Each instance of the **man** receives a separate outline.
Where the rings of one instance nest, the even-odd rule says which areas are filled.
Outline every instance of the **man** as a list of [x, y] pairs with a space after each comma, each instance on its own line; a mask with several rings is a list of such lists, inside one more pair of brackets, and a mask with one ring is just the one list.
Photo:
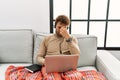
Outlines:
[[70, 35], [67, 30], [70, 23], [70, 21], [67, 16], [63, 15], [61, 15], [56, 18], [55, 23], [56, 33], [52, 35], [46, 37], [41, 44], [40, 47], [37, 57], [38, 64], [39, 63], [43, 65], [45, 64], [45, 59], [43, 58], [47, 55], [54, 55], [58, 54], [56, 55], [65, 54], [75, 54], [79, 55], [80, 53], [79, 47], [78, 46], [77, 39]]
[[[43, 75], [43, 79], [46, 80], [69, 80], [70, 77], [71, 76], [72, 79], [73, 80], [81, 80], [82, 76], [81, 78], [81, 73], [77, 72], [79, 71], [73, 71], [75, 70], [68, 72], [67, 72], [64, 74], [70, 75], [68, 78], [64, 76], [67, 76], [62, 73], [62, 77], [60, 73], [55, 72], [47, 74], [46, 71], [46, 69], [44, 65], [45, 65], [45, 61], [44, 57], [47, 55], [53, 55], [68, 54], [66, 55], [70, 54], [74, 54], [79, 55], [80, 53], [80, 51], [77, 43], [77, 39], [70, 35], [67, 30], [68, 28], [69, 23], [70, 25], [70, 21], [67, 16], [63, 15], [61, 15], [57, 17], [55, 21], [55, 23], [56, 33], [52, 35], [45, 37], [45, 38], [41, 44], [40, 47], [37, 57], [37, 61], [38, 63], [43, 65], [43, 67], [41, 71]], [[78, 76], [80, 77], [75, 77]], [[71, 75], [72, 74], [72, 77]]]

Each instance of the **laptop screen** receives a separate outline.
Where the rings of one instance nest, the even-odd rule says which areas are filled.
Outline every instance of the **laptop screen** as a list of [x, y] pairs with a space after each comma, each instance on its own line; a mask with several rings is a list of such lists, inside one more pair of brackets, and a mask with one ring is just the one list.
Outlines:
[[45, 57], [45, 61], [46, 71], [47, 73], [52, 72], [62, 72], [73, 69], [76, 69], [77, 67], [78, 60], [79, 56], [77, 55], [46, 55]]

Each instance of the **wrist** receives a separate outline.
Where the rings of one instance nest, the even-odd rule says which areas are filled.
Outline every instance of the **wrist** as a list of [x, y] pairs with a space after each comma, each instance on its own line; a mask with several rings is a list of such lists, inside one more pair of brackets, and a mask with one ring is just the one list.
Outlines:
[[67, 37], [65, 37], [67, 41], [71, 36], [69, 35], [69, 34], [65, 36]]
[[66, 39], [66, 42], [71, 42], [72, 41], [72, 37], [68, 37], [70, 38]]

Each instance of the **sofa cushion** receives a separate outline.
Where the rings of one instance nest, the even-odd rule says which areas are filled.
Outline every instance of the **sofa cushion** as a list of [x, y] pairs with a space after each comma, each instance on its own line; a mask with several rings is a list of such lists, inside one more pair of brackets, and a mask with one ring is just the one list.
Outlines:
[[79, 61], [78, 62], [78, 66], [95, 66], [95, 61], [97, 53], [97, 37], [96, 36], [88, 35], [76, 35], [78, 34], [74, 35], [77, 39], [78, 40], [78, 44], [80, 51], [81, 54], [80, 55]]
[[97, 71], [97, 70], [95, 66], [85, 66], [83, 67], [78, 67], [77, 70], [80, 71], [85, 71], [92, 70]]
[[[97, 41], [96, 43], [97, 39], [95, 36], [85, 35], [72, 35], [76, 37], [78, 41], [78, 45], [80, 49], [81, 52], [80, 57], [78, 62], [78, 66], [94, 66], [95, 65], [95, 61], [97, 52]], [[36, 63], [36, 56], [38, 52], [39, 48], [41, 42], [45, 36], [49, 35], [50, 34], [37, 33], [35, 38], [34, 53], [34, 63]]]
[[32, 62], [32, 55], [33, 49], [32, 51], [33, 45], [33, 37], [32, 30], [30, 29], [18, 29], [20, 30], [16, 29], [8, 30], [4, 29], [6, 30], [0, 30], [0, 61], [1, 63], [14, 62]]
[[44, 33], [36, 33], [34, 37], [34, 52], [33, 63], [37, 63], [36, 58], [39, 50], [40, 44], [44, 38], [46, 36], [50, 34]]

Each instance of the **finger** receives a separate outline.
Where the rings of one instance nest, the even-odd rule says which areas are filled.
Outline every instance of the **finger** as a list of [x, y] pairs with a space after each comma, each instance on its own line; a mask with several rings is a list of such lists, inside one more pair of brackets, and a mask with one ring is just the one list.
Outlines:
[[61, 29], [62, 32], [66, 32], [67, 30], [64, 28]]
[[63, 26], [61, 29], [64, 30], [68, 30]]
[[63, 30], [61, 28], [60, 33], [63, 34]]

